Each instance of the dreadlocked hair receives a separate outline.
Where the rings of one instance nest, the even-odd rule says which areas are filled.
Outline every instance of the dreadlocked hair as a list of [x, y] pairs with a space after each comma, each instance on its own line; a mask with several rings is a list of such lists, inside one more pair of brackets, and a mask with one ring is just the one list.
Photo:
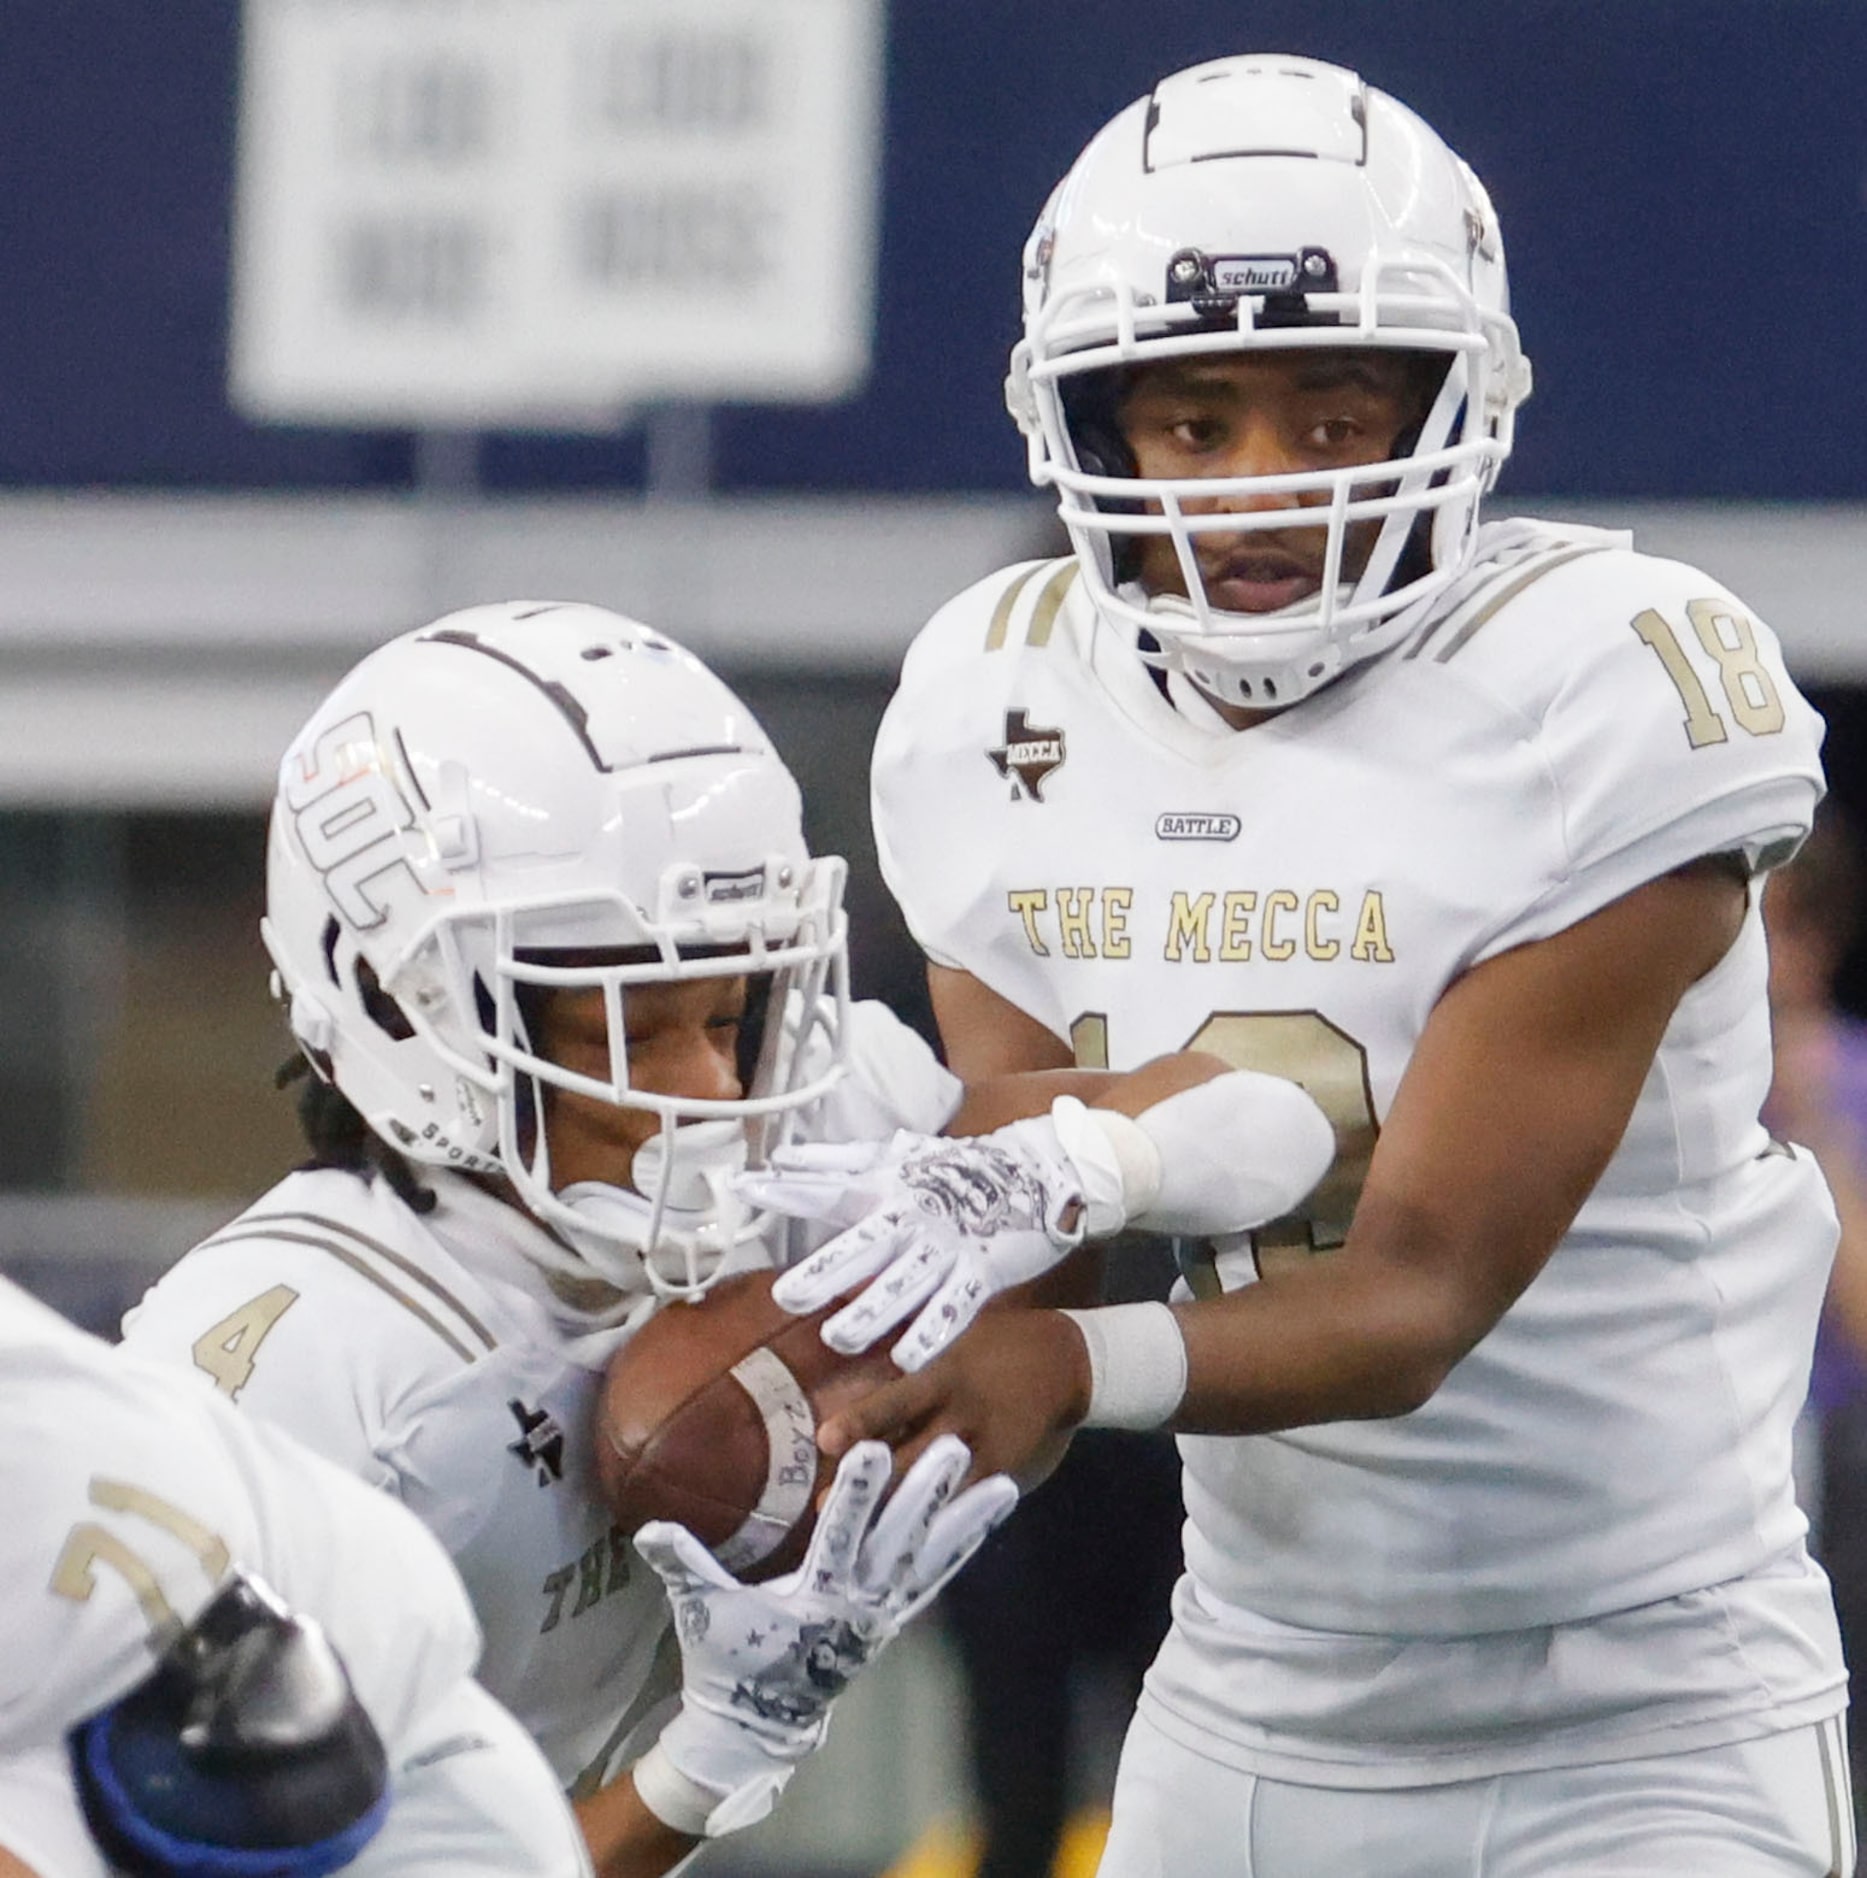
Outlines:
[[420, 1182], [412, 1164], [371, 1130], [360, 1113], [336, 1085], [315, 1074], [308, 1059], [300, 1053], [279, 1068], [274, 1085], [281, 1090], [299, 1082], [296, 1104], [299, 1126], [311, 1153], [307, 1169], [327, 1168], [350, 1172], [369, 1183], [380, 1174], [396, 1197], [418, 1215], [429, 1215], [438, 1203], [435, 1192]]

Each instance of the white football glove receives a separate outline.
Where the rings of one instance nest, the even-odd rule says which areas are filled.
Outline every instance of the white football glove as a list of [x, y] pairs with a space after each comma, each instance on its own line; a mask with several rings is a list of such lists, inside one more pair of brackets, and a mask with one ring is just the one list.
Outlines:
[[772, 1295], [787, 1310], [806, 1315], [860, 1285], [867, 1289], [824, 1322], [823, 1341], [847, 1355], [868, 1348], [912, 1310], [920, 1313], [890, 1353], [902, 1370], [918, 1370], [961, 1334], [991, 1296], [1042, 1275], [1086, 1237], [1106, 1237], [1131, 1224], [1157, 1233], [1208, 1237], [1250, 1229], [1291, 1212], [1325, 1174], [1336, 1152], [1334, 1128], [1316, 1102], [1295, 1082], [1255, 1071], [1231, 1070], [1167, 1096], [1134, 1117], [1059, 1095], [1048, 1112], [979, 1137], [932, 1137], [898, 1131], [887, 1143], [788, 1147], [774, 1154], [772, 1167], [738, 1175], [734, 1186], [760, 1207], [847, 1228], [776, 1281]]
[[[1097, 1220], [1096, 1175], [1065, 1150], [1051, 1117], [1036, 1117], [978, 1137], [932, 1137], [899, 1130], [886, 1142], [801, 1145], [778, 1149], [770, 1168], [740, 1175], [735, 1184], [752, 1203], [787, 1214], [847, 1228], [777, 1280], [772, 1295], [784, 1309], [806, 1315], [859, 1285], [867, 1289], [823, 1324], [823, 1341], [846, 1355], [866, 1349], [913, 1311], [919, 1314], [890, 1352], [900, 1369], [916, 1371], [960, 1334], [992, 1296], [1044, 1274], [1074, 1250]], [[1106, 1176], [1119, 1193], [1119, 1173]]]
[[949, 1434], [934, 1441], [884, 1502], [892, 1467], [891, 1451], [879, 1441], [860, 1442], [843, 1457], [819, 1515], [805, 1559], [795, 1572], [752, 1586], [734, 1580], [685, 1526], [651, 1521], [636, 1534], [635, 1546], [668, 1588], [683, 1662], [682, 1708], [633, 1771], [639, 1797], [666, 1823], [694, 1836], [717, 1836], [763, 1819], [800, 1761], [821, 1744], [835, 1697], [955, 1575], [1016, 1502], [1017, 1488], [1002, 1474], [955, 1493], [972, 1460], [964, 1442]]

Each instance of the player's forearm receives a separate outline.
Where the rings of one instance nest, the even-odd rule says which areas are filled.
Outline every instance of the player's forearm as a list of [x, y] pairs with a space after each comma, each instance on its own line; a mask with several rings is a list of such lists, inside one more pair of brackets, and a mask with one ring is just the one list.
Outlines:
[[1177, 1305], [1124, 1305], [1081, 1312], [1052, 1310], [989, 1311], [927, 1368], [885, 1384], [824, 1420], [817, 1435], [826, 1453], [841, 1454], [865, 1437], [919, 1445], [938, 1432], [958, 1434], [972, 1449], [976, 1473], [1006, 1472], [1028, 1487], [1045, 1476], [1078, 1426], [1170, 1427], [1182, 1433], [1247, 1434], [1321, 1422], [1401, 1416], [1425, 1401], [1490, 1320], [1437, 1296], [1442, 1287], [1325, 1259], [1215, 1300]]
[[663, 1878], [693, 1852], [700, 1841], [665, 1824], [642, 1801], [628, 1773], [573, 1805], [598, 1878]]
[[1387, 1184], [1366, 1189], [1347, 1244], [1233, 1293], [1181, 1309], [1188, 1352], [1188, 1387], [1174, 1426], [1186, 1432], [1253, 1433], [1339, 1420], [1375, 1419], [1406, 1414], [1427, 1402], [1452, 1369], [1493, 1327], [1552, 1252], [1574, 1209], [1567, 1195], [1526, 1177], [1517, 1196], [1454, 1212], [1408, 1199]]
[[1180, 1433], [1251, 1434], [1332, 1421], [1388, 1418], [1411, 1412], [1429, 1399], [1452, 1368], [1490, 1329], [1514, 1295], [1478, 1257], [1458, 1255], [1442, 1222], [1391, 1217], [1377, 1202], [1370, 1226], [1340, 1252], [1317, 1257], [1218, 1298], [1180, 1305], [1168, 1314], [1157, 1305], [1076, 1316], [1090, 1363], [1088, 1398], [1078, 1408], [1092, 1424], [1141, 1426], [1164, 1419]]
[[1170, 1426], [1182, 1433], [1251, 1434], [1344, 1420], [1380, 1419], [1407, 1414], [1424, 1404], [1485, 1329], [1440, 1286], [1383, 1283], [1384, 1274], [1310, 1268], [1285, 1274], [1221, 1298], [1177, 1308], [1176, 1315], [1186, 1347], [1186, 1389]]

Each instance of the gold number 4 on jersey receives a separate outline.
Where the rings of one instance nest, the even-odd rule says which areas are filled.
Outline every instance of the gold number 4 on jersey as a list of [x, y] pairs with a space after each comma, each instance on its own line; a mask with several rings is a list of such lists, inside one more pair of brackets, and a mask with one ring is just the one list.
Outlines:
[[194, 1364], [212, 1377], [218, 1389], [234, 1399], [251, 1376], [258, 1348], [287, 1309], [298, 1299], [298, 1292], [281, 1283], [256, 1296], [209, 1328], [190, 1348]]

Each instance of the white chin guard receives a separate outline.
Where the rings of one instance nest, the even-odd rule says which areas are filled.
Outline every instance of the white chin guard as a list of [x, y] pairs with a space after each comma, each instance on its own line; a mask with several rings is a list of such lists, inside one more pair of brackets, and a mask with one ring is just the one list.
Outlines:
[[555, 1195], [554, 1224], [593, 1271], [625, 1293], [638, 1294], [645, 1288], [663, 1298], [697, 1299], [723, 1274], [727, 1259], [750, 1225], [732, 1182], [748, 1163], [744, 1126], [735, 1119], [683, 1123], [652, 1136], [636, 1151], [632, 1189], [598, 1181], [575, 1182]]

